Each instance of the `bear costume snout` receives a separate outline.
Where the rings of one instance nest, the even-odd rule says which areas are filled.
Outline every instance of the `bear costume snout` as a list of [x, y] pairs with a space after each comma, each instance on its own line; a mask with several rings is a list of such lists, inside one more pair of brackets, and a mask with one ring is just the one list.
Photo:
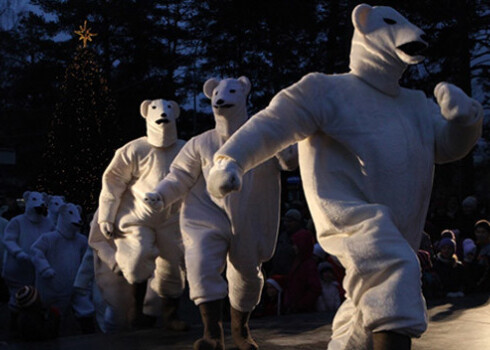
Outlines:
[[218, 99], [220, 100], [217, 100], [215, 105], [213, 105], [213, 107], [218, 109], [221, 108], [230, 108], [234, 106], [234, 104], [224, 104], [225, 101], [222, 99]]
[[397, 48], [404, 52], [406, 54], [410, 56], [417, 56], [423, 54], [428, 47], [428, 44], [424, 42], [420, 41], [412, 41], [399, 46]]
[[166, 124], [170, 122], [167, 118], [161, 118], [157, 120], [156, 119], [155, 123], [160, 125], [161, 124]]
[[48, 212], [48, 209], [46, 205], [44, 204], [40, 205], [42, 206], [38, 206], [34, 207], [36, 213], [40, 215], [47, 216]]

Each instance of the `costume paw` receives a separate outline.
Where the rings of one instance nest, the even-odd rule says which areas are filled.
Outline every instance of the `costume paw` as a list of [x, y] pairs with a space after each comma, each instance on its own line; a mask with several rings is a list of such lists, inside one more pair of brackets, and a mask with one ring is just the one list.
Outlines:
[[22, 251], [21, 251], [15, 255], [16, 258], [21, 261], [26, 261], [30, 260], [30, 258], [28, 254]]
[[104, 236], [108, 239], [112, 238], [114, 233], [114, 227], [113, 223], [107, 222], [101, 222], [99, 225], [101, 231]]
[[210, 171], [207, 183], [207, 190], [213, 197], [222, 198], [231, 192], [241, 190], [243, 171], [240, 167], [234, 160], [224, 158], [220, 158], [213, 166]]
[[41, 273], [41, 277], [46, 279], [50, 279], [54, 277], [56, 273], [55, 272], [52, 268], [48, 268]]
[[441, 113], [446, 120], [464, 123], [472, 119], [478, 112], [477, 108], [472, 99], [465, 94], [461, 89], [454, 85], [446, 82], [442, 82], [437, 84], [434, 90], [434, 95], [441, 109]]
[[156, 192], [151, 192], [149, 193], [145, 193], [144, 202], [153, 209], [155, 210], [159, 210], [163, 208], [164, 206], [163, 200], [161, 196]]

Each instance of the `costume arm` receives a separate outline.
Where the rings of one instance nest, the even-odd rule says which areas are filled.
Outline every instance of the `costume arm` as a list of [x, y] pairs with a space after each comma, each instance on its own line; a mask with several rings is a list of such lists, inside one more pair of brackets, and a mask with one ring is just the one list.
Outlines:
[[258, 113], [248, 120], [223, 146], [215, 155], [215, 163], [224, 158], [232, 158], [245, 173], [251, 169], [270, 158], [283, 149], [311, 135], [319, 129], [321, 117], [326, 113], [324, 109], [326, 97], [321, 92], [322, 81], [319, 74], [315, 73], [306, 76], [295, 84], [277, 94], [266, 109]]
[[115, 258], [116, 248], [113, 239], [107, 239], [102, 233], [98, 224], [98, 209], [94, 215], [93, 219], [90, 224], [90, 231], [88, 241], [89, 246], [93, 248], [94, 254], [96, 254], [103, 263], [106, 264], [112, 271], [116, 266], [116, 262]]
[[196, 182], [202, 172], [200, 155], [199, 150], [198, 138], [193, 138], [185, 144], [171, 164], [169, 173], [157, 186], [153, 191], [158, 193], [161, 197], [165, 206], [168, 206], [184, 197], [190, 189]]
[[51, 268], [51, 266], [46, 258], [45, 253], [49, 247], [49, 243], [43, 234], [35, 241], [31, 247], [31, 259], [33, 264], [38, 272], [42, 273], [49, 268]]
[[5, 228], [3, 240], [4, 245], [8, 252], [14, 256], [21, 252], [22, 252], [22, 248], [18, 244], [20, 233], [20, 226], [18, 220], [14, 219], [9, 222]]
[[102, 183], [102, 188], [99, 200], [99, 223], [104, 222], [114, 223], [121, 200], [122, 195], [126, 190], [132, 178], [134, 164], [134, 160], [128, 147], [124, 147], [117, 150], [113, 159], [103, 174]]
[[436, 86], [435, 93], [440, 109], [431, 101], [429, 107], [432, 111], [435, 128], [435, 163], [444, 163], [454, 161], [462, 158], [469, 153], [481, 134], [483, 121], [483, 110], [481, 105], [475, 100], [469, 97], [460, 89], [450, 84], [443, 83]]

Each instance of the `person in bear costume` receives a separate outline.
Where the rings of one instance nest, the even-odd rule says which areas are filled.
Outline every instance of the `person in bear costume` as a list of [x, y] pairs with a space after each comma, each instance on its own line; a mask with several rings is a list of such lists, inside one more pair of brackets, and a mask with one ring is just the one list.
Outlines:
[[[109, 310], [116, 310], [117, 315], [111, 318], [117, 320], [117, 328], [127, 320], [126, 312], [134, 297], [134, 290], [126, 286], [126, 282], [119, 279], [118, 272], [121, 272], [127, 282], [132, 285], [143, 283], [151, 277], [151, 287], [163, 300], [164, 315], [167, 320], [167, 326], [179, 330], [186, 328], [182, 323], [176, 319], [179, 300], [185, 286], [184, 254], [178, 214], [181, 203], [177, 202], [156, 214], [143, 201], [144, 194], [153, 189], [168, 172], [171, 162], [186, 142], [177, 138], [176, 121], [180, 113], [179, 105], [173, 101], [158, 99], [143, 101], [140, 106], [140, 114], [146, 121], [147, 135], [132, 141], [117, 150], [114, 157], [103, 175], [101, 191], [98, 210], [94, 216], [94, 222], [99, 225], [91, 225], [89, 244], [94, 250], [97, 259], [95, 275], [102, 294], [109, 306]], [[127, 291], [118, 296], [118, 286]]]
[[92, 321], [93, 308], [87, 296], [74, 294], [74, 281], [80, 265], [87, 248], [87, 238], [80, 233], [82, 224], [81, 213], [81, 207], [70, 203], [60, 205], [56, 230], [41, 235], [31, 246], [31, 259], [36, 269], [36, 280], [35, 287], [39, 292], [42, 302], [47, 306], [54, 306], [60, 311], [63, 319], [71, 307], [84, 330]]
[[[215, 153], [224, 143], [248, 118], [246, 104], [251, 85], [247, 77], [235, 79], [229, 78], [220, 81], [214, 78], [207, 80], [203, 87], [204, 93], [211, 101], [216, 123], [216, 127], [190, 139], [172, 163], [169, 175], [156, 187], [155, 192], [147, 194], [148, 203], [152, 206], [170, 205], [185, 196], [181, 212], [181, 226], [184, 239], [186, 264], [190, 289], [190, 297], [199, 308], [204, 326], [204, 336], [194, 343], [194, 349], [223, 349], [222, 306], [224, 297], [229, 296], [231, 307], [232, 338], [240, 350], [258, 348], [250, 333], [248, 322], [251, 312], [258, 303], [263, 285], [261, 264], [272, 256], [277, 237], [280, 196], [280, 171], [297, 167], [295, 147], [287, 149], [280, 155], [265, 162], [244, 177], [244, 191], [223, 199], [213, 199], [205, 190]], [[228, 285], [221, 275], [225, 267]]]
[[434, 163], [441, 164], [462, 158], [469, 152], [481, 134], [483, 112], [481, 105], [455, 86], [447, 83], [439, 83], [433, 92], [440, 108], [420, 91], [401, 88], [398, 82], [407, 65], [422, 61], [420, 50], [426, 48], [425, 33], [390, 7], [372, 7], [362, 3], [353, 10], [352, 17], [354, 28], [350, 58], [350, 72], [336, 75], [311, 73], [276, 95], [266, 109], [256, 114], [216, 152], [208, 183], [208, 191], [217, 198], [240, 188], [243, 175], [288, 145], [298, 142], [300, 168], [305, 194], [315, 225], [319, 242], [324, 249], [338, 258], [346, 269], [344, 284], [347, 298], [336, 314], [329, 349], [410, 349], [412, 337], [419, 337], [427, 328], [426, 306], [421, 293], [419, 264], [415, 252], [419, 245], [430, 198]]
[[52, 222], [53, 223], [53, 227], [56, 227], [59, 213], [59, 211], [62, 205], [65, 204], [65, 197], [63, 196], [53, 195], [49, 195], [47, 201], [48, 217]]
[[34, 285], [35, 281], [35, 273], [34, 266], [31, 261], [30, 250], [31, 246], [41, 235], [50, 231], [53, 227], [51, 220], [47, 216], [47, 206], [46, 202], [48, 197], [45, 193], [26, 191], [23, 195], [25, 206], [25, 212], [11, 219], [5, 229], [3, 238], [5, 249], [4, 263], [2, 273], [2, 275], [9, 289], [10, 296], [9, 303], [10, 308], [15, 310], [15, 295], [18, 289], [26, 285]]

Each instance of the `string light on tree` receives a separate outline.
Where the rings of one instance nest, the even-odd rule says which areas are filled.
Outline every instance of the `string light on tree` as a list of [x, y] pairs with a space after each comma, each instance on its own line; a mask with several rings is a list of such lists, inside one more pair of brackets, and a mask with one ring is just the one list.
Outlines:
[[75, 31], [73, 32], [81, 37], [78, 39], [83, 41], [83, 47], [86, 48], [87, 42], [88, 41], [92, 41], [92, 37], [95, 36], [97, 36], [97, 33], [92, 33], [90, 32], [91, 28], [87, 28], [87, 20], [85, 20], [84, 23], [83, 28], [80, 24], [79, 28], [81, 28], [77, 31]]

